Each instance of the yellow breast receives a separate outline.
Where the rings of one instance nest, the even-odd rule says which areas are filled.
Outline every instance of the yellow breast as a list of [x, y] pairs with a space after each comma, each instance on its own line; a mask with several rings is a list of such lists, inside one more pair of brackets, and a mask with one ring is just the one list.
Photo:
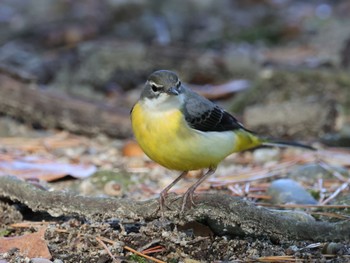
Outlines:
[[237, 136], [233, 131], [221, 132], [203, 132], [190, 128], [187, 124], [180, 110], [176, 109], [171, 109], [159, 112], [150, 110], [142, 104], [138, 103], [134, 107], [131, 115], [132, 121], [132, 125], [136, 139], [143, 150], [151, 159], [164, 166], [170, 169], [185, 171], [212, 167], [216, 167], [225, 157], [235, 151], [235, 141]]

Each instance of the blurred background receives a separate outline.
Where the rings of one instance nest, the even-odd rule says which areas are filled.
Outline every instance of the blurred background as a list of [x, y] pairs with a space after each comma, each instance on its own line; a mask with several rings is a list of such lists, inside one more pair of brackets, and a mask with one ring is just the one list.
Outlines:
[[[36, 100], [37, 94], [21, 94], [27, 98], [16, 106], [8, 102], [19, 97], [8, 96], [9, 91], [4, 88], [0, 95], [7, 98], [0, 107], [1, 113], [23, 119], [37, 127], [57, 127], [88, 134], [99, 132], [122, 138], [131, 136], [129, 123], [119, 122], [125, 128], [112, 131], [100, 127], [113, 125], [97, 119], [97, 123], [73, 128], [65, 124], [63, 119], [68, 118], [71, 123], [80, 118], [70, 116], [75, 114], [86, 115], [76, 108], [73, 114], [69, 108], [83, 100], [95, 101], [116, 109], [122, 120], [138, 97], [147, 76], [155, 70], [162, 69], [174, 70], [199, 93], [219, 102], [232, 111], [252, 129], [274, 136], [305, 138], [318, 138], [341, 129], [348, 120], [350, 100], [350, 79], [349, 75], [350, 53], [350, 3], [346, 1], [300, 1], [278, 0], [222, 1], [204, 0], [175, 1], [109, 0], [66, 1], [28, 0], [2, 0], [0, 7], [0, 73], [38, 90], [55, 91], [77, 99], [64, 106], [69, 114], [52, 117], [53, 112], [63, 112], [62, 105], [49, 103], [51, 107], [39, 106]], [[332, 144], [337, 144], [335, 136], [322, 139]], [[14, 85], [2, 76], [1, 86]], [[32, 105], [32, 110], [23, 111], [23, 102]], [[289, 116], [290, 109], [296, 109], [296, 114]], [[94, 131], [88, 130], [90, 125], [97, 126]], [[267, 121], [266, 114], [273, 120]], [[283, 114], [276, 117], [281, 110]]]
[[[315, 146], [319, 150], [315, 152], [291, 149], [262, 148], [229, 156], [218, 168], [217, 172], [199, 188], [197, 192], [218, 192], [247, 199], [260, 205], [284, 208], [285, 203], [308, 211], [318, 220], [348, 220], [350, 174], [350, 112], [350, 1], [332, 0], [327, 1], [269, 0], [179, 0], [175, 1], [117, 0], [0, 0], [0, 180], [11, 180], [3, 175], [12, 175], [33, 183], [42, 189], [61, 190], [87, 196], [128, 198], [135, 200], [157, 198], [160, 191], [179, 175], [176, 171], [171, 172], [149, 160], [133, 140], [129, 112], [139, 96], [148, 75], [156, 70], [165, 69], [177, 72], [183, 83], [231, 112], [249, 129], [266, 136], [289, 140], [298, 140]], [[117, 255], [122, 253], [124, 244], [139, 249], [157, 245], [157, 256], [165, 260], [191, 258], [204, 261], [245, 259], [276, 255], [289, 255], [309, 259], [310, 254], [299, 254], [305, 250], [321, 261], [326, 260], [321, 254], [323, 243], [308, 247], [305, 242], [291, 246], [263, 240], [242, 239], [216, 236], [215, 243], [210, 239], [193, 239], [192, 226], [187, 226], [183, 235], [174, 230], [165, 235], [151, 222], [146, 232], [138, 222], [124, 225], [120, 234], [103, 221], [90, 227], [89, 222], [63, 218], [54, 218], [54, 225], [60, 232], [60, 237], [52, 233], [45, 237], [53, 258], [71, 262], [112, 262], [98, 243], [85, 241], [85, 237], [103, 233], [115, 242], [111, 251]], [[6, 237], [23, 235], [23, 230], [10, 225], [25, 220], [48, 220], [45, 215], [35, 214], [27, 208], [18, 213], [17, 209], [7, 209], [12, 203], [3, 206], [2, 197], [5, 183], [0, 185], [0, 248]], [[194, 171], [171, 190], [182, 195], [194, 181], [202, 175], [200, 171]], [[307, 210], [304, 205], [312, 205], [324, 210]], [[185, 235], [189, 243], [174, 242]], [[43, 236], [29, 243], [42, 242]], [[326, 210], [328, 204], [333, 205], [334, 210]], [[324, 254], [334, 254], [325, 249]]]

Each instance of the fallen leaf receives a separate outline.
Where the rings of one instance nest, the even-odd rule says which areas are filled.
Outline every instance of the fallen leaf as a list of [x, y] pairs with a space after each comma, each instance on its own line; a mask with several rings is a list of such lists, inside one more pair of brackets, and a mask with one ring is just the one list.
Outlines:
[[37, 138], [15, 137], [4, 137], [0, 138], [0, 145], [5, 148], [10, 149], [17, 149], [29, 152], [47, 151], [47, 149], [55, 149], [80, 146], [86, 144], [86, 140], [77, 136], [74, 136], [66, 132], [60, 132], [53, 135]]
[[41, 157], [33, 156], [21, 157], [5, 156], [2, 153], [0, 160], [0, 176], [9, 175], [13, 175], [24, 179], [35, 178], [40, 179], [46, 181], [53, 181], [64, 177], [70, 175], [76, 178], [85, 178], [91, 175], [96, 172], [97, 168], [93, 165], [75, 164], [63, 163], [52, 160], [48, 160]]
[[134, 141], [129, 141], [124, 144], [122, 151], [123, 156], [129, 157], [133, 157], [142, 156], [144, 155], [144, 153], [138, 144]]
[[43, 227], [38, 230], [37, 232], [20, 236], [12, 237], [6, 237], [0, 238], [0, 253], [6, 252], [13, 248], [17, 248], [23, 254], [31, 258], [38, 257], [50, 259], [52, 258], [44, 238], [45, 232], [47, 228]]
[[192, 85], [194, 84], [189, 85], [190, 88], [194, 90], [194, 91], [207, 98], [213, 100], [221, 99], [229, 97], [238, 92], [248, 89], [251, 85], [249, 81], [247, 80], [241, 79], [243, 80], [233, 80], [224, 84], [218, 85]]

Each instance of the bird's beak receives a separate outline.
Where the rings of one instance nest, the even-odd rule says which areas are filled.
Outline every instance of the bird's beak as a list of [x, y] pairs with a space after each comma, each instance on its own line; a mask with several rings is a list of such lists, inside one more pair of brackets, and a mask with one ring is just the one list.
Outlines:
[[168, 89], [167, 92], [169, 95], [179, 95], [179, 92], [176, 87], [172, 87]]

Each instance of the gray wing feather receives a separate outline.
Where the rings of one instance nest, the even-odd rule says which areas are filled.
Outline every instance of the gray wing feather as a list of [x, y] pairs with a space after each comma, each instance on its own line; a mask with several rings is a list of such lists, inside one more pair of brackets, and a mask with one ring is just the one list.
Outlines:
[[186, 88], [186, 99], [184, 105], [183, 112], [185, 116], [186, 121], [191, 128], [206, 132], [211, 131], [225, 131], [238, 129], [242, 129], [246, 130], [241, 123], [238, 122], [236, 118], [215, 104], [190, 90]]

